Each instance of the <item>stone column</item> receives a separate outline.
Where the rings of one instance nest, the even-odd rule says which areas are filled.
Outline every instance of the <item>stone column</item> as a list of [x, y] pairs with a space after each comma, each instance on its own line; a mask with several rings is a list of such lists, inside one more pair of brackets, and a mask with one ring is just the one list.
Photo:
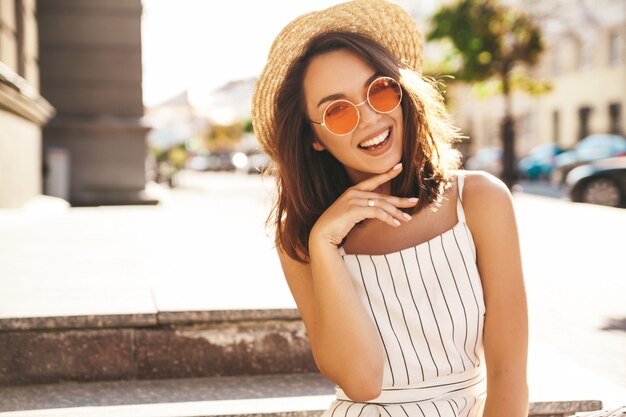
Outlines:
[[148, 129], [142, 124], [143, 108], [142, 91], [141, 24], [142, 6], [140, 0], [56, 0], [38, 2], [41, 85], [42, 92], [57, 110], [57, 115], [43, 131], [44, 153], [46, 148], [62, 148], [68, 152], [70, 164], [70, 203], [75, 206], [92, 205], [153, 203], [142, 196], [146, 181], [145, 164], [147, 149], [145, 137]]

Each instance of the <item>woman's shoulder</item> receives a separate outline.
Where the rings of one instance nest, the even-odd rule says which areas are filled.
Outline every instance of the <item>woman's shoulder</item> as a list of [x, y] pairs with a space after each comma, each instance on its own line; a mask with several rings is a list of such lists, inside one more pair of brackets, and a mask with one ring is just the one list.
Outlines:
[[511, 196], [509, 189], [501, 179], [485, 171], [471, 170], [460, 170], [456, 171], [457, 178], [463, 176], [462, 200], [464, 204], [466, 199], [473, 200], [479, 200], [497, 198], [507, 198]]
[[513, 206], [512, 195], [505, 183], [494, 175], [484, 171], [477, 171], [459, 170], [457, 174], [463, 176], [462, 196], [461, 197], [464, 210], [470, 227], [473, 225], [478, 226], [489, 224], [502, 212], [513, 211]]

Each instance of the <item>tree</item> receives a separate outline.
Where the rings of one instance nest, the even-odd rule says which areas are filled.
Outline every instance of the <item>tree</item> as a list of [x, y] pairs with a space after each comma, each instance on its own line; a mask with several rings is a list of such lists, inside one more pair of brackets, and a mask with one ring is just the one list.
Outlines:
[[543, 43], [539, 27], [521, 11], [501, 4], [496, 0], [461, 0], [453, 4], [442, 6], [431, 19], [432, 29], [427, 35], [427, 40], [448, 39], [453, 44], [455, 58], [460, 58], [460, 64], [454, 76], [460, 80], [468, 82], [483, 81], [494, 78], [499, 79], [501, 91], [505, 100], [505, 114], [501, 127], [504, 155], [504, 181], [510, 189], [516, 180], [515, 157], [515, 135], [511, 104], [511, 92], [515, 85], [532, 93], [538, 89], [537, 84], [519, 76], [513, 77], [515, 68], [518, 64], [533, 66], [538, 60], [543, 48]]

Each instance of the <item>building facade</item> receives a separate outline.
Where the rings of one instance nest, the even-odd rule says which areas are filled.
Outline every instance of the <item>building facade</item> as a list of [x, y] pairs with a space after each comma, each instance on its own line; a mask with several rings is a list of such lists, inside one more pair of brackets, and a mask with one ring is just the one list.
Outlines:
[[50, 119], [54, 111], [52, 107], [39, 93], [38, 41], [35, 0], [0, 0], [0, 208], [14, 208], [19, 207], [42, 192], [42, 160], [41, 156], [42, 140], [41, 127]]
[[[530, 72], [532, 77], [550, 83], [551, 91], [535, 97], [521, 92], [514, 93], [512, 102], [516, 129], [516, 154], [523, 157], [531, 148], [539, 144], [552, 142], [569, 149], [586, 135], [594, 133], [626, 133], [624, 114], [626, 102], [626, 0], [598, 0], [592, 4], [589, 0], [578, 1], [556, 0], [541, 2], [525, 0], [507, 2], [521, 7], [541, 24], [545, 45], [545, 50], [539, 62]], [[450, 90], [453, 106], [452, 111], [456, 121], [470, 137], [469, 146], [470, 155], [485, 146], [501, 147], [500, 126], [504, 113], [504, 98], [500, 95], [494, 95], [484, 99], [479, 99], [470, 86], [455, 84]]]

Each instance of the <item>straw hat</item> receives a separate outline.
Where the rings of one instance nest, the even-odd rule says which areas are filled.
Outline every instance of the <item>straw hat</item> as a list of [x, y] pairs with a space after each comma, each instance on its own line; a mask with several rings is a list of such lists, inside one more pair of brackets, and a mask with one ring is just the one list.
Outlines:
[[276, 130], [274, 114], [276, 97], [292, 63], [303, 55], [310, 39], [322, 34], [335, 31], [354, 32], [368, 37], [385, 47], [410, 69], [420, 71], [422, 64], [422, 46], [421, 35], [412, 17], [400, 6], [385, 0], [354, 0], [322, 10], [305, 14], [295, 19], [282, 30], [275, 40], [270, 50], [267, 63], [256, 83], [252, 99], [252, 109], [253, 127], [262, 148], [271, 158], [275, 154], [273, 141]]

